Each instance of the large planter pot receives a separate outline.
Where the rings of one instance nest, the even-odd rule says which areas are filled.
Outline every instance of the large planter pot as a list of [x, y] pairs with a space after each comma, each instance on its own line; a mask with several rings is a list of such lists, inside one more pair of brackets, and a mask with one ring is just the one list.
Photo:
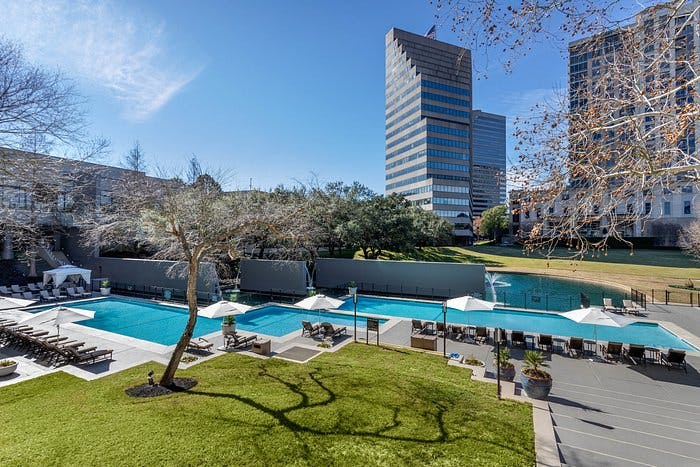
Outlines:
[[225, 335], [235, 335], [236, 325], [235, 323], [231, 325], [222, 324], [222, 334]]
[[14, 362], [14, 364], [9, 366], [0, 367], [0, 377], [7, 376], [15, 372], [18, 366], [18, 362]]
[[552, 386], [552, 379], [543, 379], [530, 377], [523, 373], [521, 374], [520, 380], [523, 388], [529, 398], [543, 400], [547, 398]]
[[348, 287], [348, 292], [350, 296], [353, 296], [358, 293], [357, 292], [358, 288], [356, 287]]
[[99, 289], [101, 290], [100, 291], [101, 295], [106, 296], [110, 295], [111, 289], [110, 287], [103, 287]]
[[516, 371], [514, 366], [510, 366], [512, 367], [506, 368], [501, 367], [500, 371], [500, 375], [502, 380], [512, 382], [514, 379]]

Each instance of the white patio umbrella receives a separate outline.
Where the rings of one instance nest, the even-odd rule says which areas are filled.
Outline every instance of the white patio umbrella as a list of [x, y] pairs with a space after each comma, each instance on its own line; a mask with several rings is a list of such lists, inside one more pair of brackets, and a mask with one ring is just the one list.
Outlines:
[[467, 312], [467, 325], [469, 325], [469, 311], [492, 311], [496, 303], [485, 301], [468, 295], [447, 300], [445, 305], [449, 308]]
[[61, 306], [53, 308], [37, 313], [22, 320], [19, 324], [53, 325], [57, 327], [57, 334], [60, 334], [60, 325], [94, 318], [95, 311], [90, 310], [86, 310]]
[[36, 303], [36, 301], [13, 298], [7, 297], [0, 297], [0, 310], [5, 310], [26, 307]]
[[315, 310], [319, 312], [319, 323], [320, 321], [320, 311], [323, 310], [334, 309], [338, 308], [344, 304], [344, 301], [319, 294], [304, 299], [296, 303], [295, 306], [308, 310]]
[[562, 313], [560, 315], [581, 324], [590, 324], [594, 325], [594, 340], [597, 340], [597, 327], [599, 326], [622, 327], [633, 323], [636, 321], [627, 318], [609, 313], [597, 307], [589, 307], [587, 308], [581, 308]]
[[198, 315], [204, 317], [213, 319], [226, 316], [243, 314], [253, 307], [240, 303], [227, 301], [223, 300], [208, 306], [198, 311]]

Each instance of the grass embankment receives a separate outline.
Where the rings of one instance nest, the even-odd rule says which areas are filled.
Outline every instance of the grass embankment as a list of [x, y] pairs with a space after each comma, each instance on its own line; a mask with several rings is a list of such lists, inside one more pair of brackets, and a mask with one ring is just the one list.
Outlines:
[[[409, 253], [399, 253], [387, 252], [383, 259], [434, 261], [477, 263], [486, 265], [487, 269], [504, 272], [523, 272], [554, 275], [577, 279], [602, 282], [627, 288], [632, 287], [651, 294], [651, 289], [663, 290], [671, 284], [683, 285], [689, 277], [700, 284], [700, 261], [693, 259], [679, 251], [671, 250], [635, 250], [633, 256], [628, 249], [611, 249], [605, 254], [588, 255], [584, 261], [574, 261], [563, 259], [547, 259], [537, 252], [525, 256], [521, 247], [475, 246], [473, 247], [444, 247], [426, 248]], [[557, 256], [566, 256], [568, 252], [563, 249], [556, 252]], [[361, 252], [355, 258], [362, 258]]]
[[439, 464], [444, 465], [534, 465], [534, 445], [531, 406], [517, 402], [495, 400], [495, 386], [471, 381], [466, 370], [447, 366], [440, 357], [413, 352], [356, 344], [301, 365], [274, 359], [264, 360], [232, 354], [221, 356], [180, 372], [179, 376], [197, 378], [200, 383], [190, 391], [156, 399], [130, 399], [123, 389], [144, 382], [147, 370], [158, 366], [151, 363], [88, 383], [61, 372], [0, 389], [0, 465], [409, 465]]

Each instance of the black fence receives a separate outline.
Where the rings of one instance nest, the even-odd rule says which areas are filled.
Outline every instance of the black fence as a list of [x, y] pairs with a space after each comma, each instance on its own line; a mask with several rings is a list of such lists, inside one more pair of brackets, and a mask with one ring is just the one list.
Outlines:
[[[425, 287], [409, 287], [401, 285], [382, 284], [367, 282], [357, 282], [356, 285], [359, 293], [380, 294], [390, 296], [399, 296], [403, 297], [410, 296], [427, 299], [438, 300], [466, 295], [471, 295], [478, 298], [484, 298], [482, 293], [460, 289]], [[332, 288], [324, 289], [331, 295], [346, 295], [348, 292], [348, 284], [343, 284]]]
[[647, 305], [647, 298], [646, 294], [642, 292], [635, 289], [631, 289], [631, 300], [639, 305], [645, 309], [646, 309]]
[[700, 291], [685, 289], [652, 289], [651, 298], [651, 303], [656, 304], [666, 304], [685, 305], [693, 307], [696, 306], [700, 306]]

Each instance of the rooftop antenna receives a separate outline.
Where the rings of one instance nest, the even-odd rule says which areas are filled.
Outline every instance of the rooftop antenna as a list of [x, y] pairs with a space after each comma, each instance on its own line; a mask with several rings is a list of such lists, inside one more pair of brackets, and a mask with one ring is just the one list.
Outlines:
[[249, 182], [249, 188], [252, 192], [253, 186], [253, 179], [254, 178], [250, 177]]

